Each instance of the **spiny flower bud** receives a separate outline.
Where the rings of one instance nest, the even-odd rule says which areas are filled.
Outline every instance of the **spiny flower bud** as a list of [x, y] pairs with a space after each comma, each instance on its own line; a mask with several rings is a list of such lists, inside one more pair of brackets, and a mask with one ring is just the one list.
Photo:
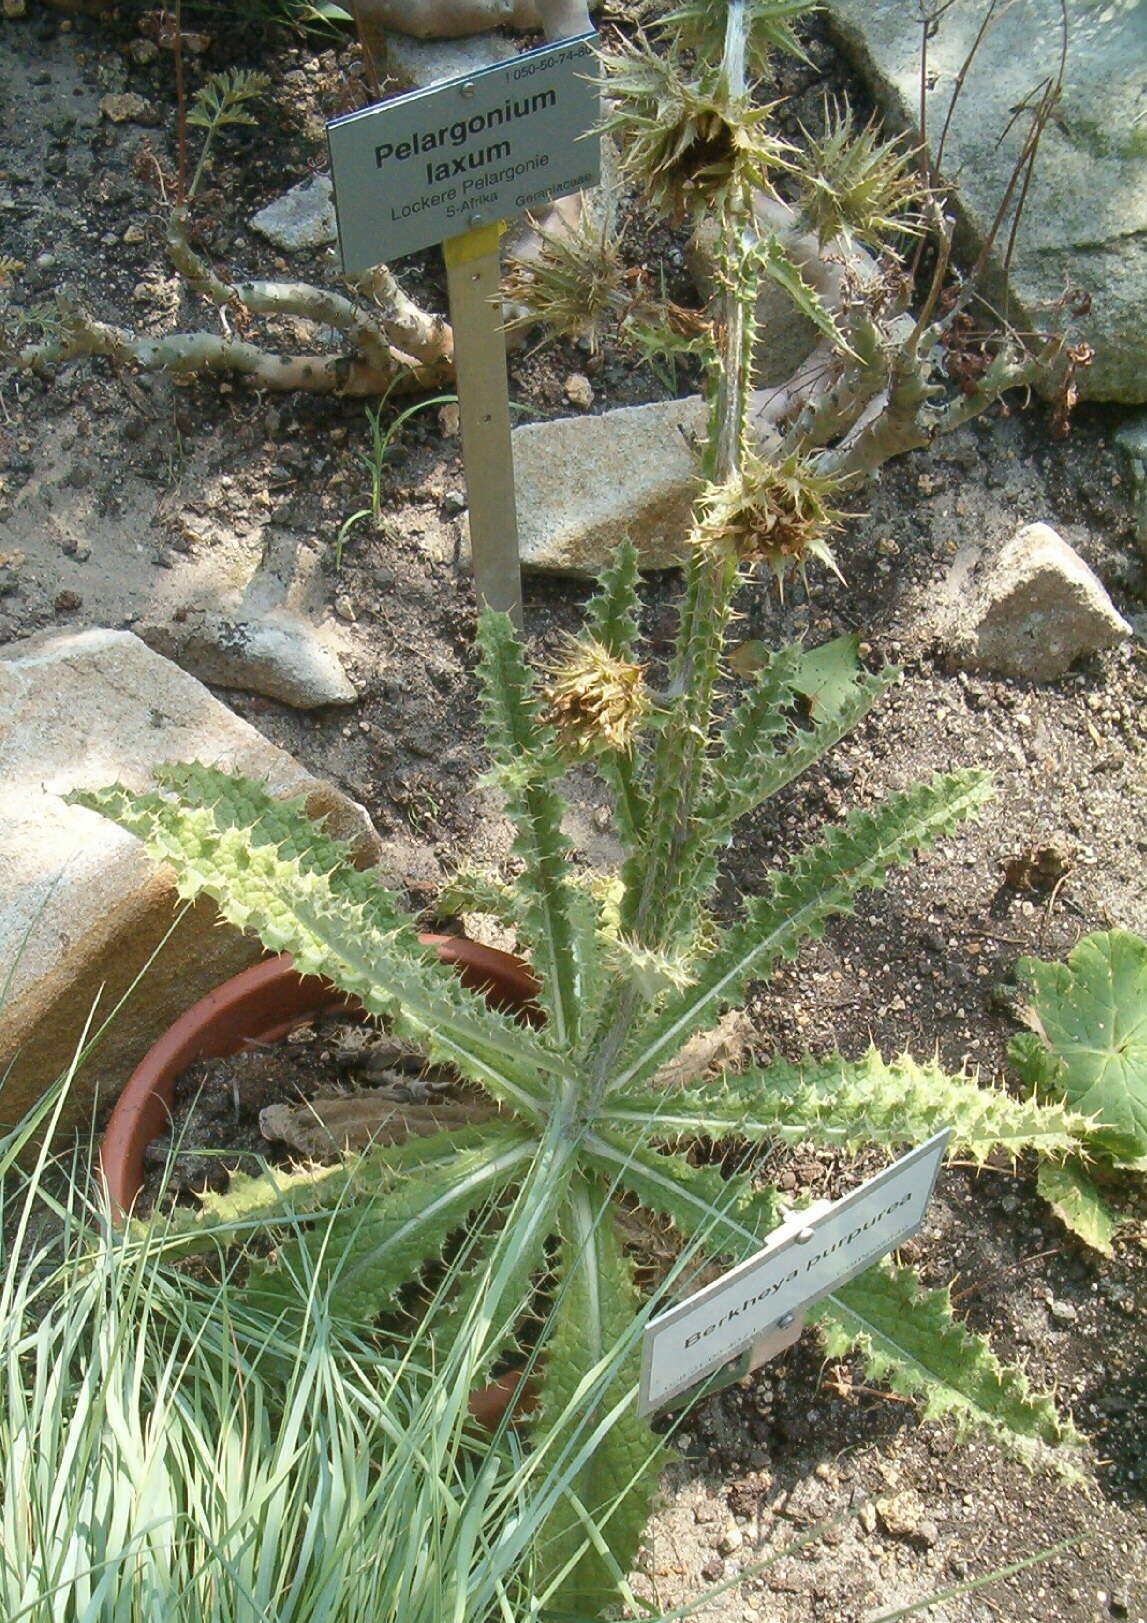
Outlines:
[[565, 657], [550, 668], [550, 680], [543, 691], [549, 707], [547, 719], [557, 730], [564, 746], [573, 753], [588, 754], [604, 746], [619, 752], [628, 750], [637, 729], [650, 707], [642, 667], [611, 654], [602, 644], [590, 636], [570, 637], [566, 640]]
[[850, 109], [826, 98], [823, 135], [818, 139], [805, 132], [810, 159], [800, 181], [800, 212], [816, 234], [822, 247], [837, 235], [855, 238], [883, 251], [890, 235], [898, 231], [918, 235], [921, 219], [911, 211], [926, 196], [914, 167], [914, 154], [897, 141], [881, 142], [875, 119], [858, 131]]
[[673, 45], [657, 52], [644, 39], [635, 44], [624, 43], [600, 53], [611, 111], [602, 128], [617, 134], [623, 146], [622, 171], [641, 186], [653, 204], [677, 216], [687, 211], [705, 213], [718, 206], [721, 199], [737, 186], [759, 189], [774, 197], [774, 171], [791, 168], [794, 148], [767, 128], [775, 108], [733, 99], [718, 69], [692, 66]]
[[789, 567], [802, 570], [807, 556], [815, 556], [840, 575], [825, 537], [846, 515], [829, 504], [845, 480], [817, 473], [807, 461], [794, 454], [775, 464], [746, 453], [741, 471], [725, 484], [710, 486], [699, 499], [700, 520], [694, 532], [694, 539], [747, 563], [765, 563], [773, 572], [781, 589]]

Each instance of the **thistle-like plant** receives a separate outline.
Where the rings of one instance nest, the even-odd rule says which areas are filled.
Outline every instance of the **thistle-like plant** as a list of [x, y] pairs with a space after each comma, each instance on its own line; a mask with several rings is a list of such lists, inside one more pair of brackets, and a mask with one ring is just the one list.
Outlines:
[[[262, 1303], [287, 1303], [299, 1278], [332, 1275], [331, 1299], [349, 1319], [371, 1319], [392, 1309], [395, 1294], [492, 1210], [508, 1210], [494, 1265], [480, 1260], [456, 1281], [453, 1323], [482, 1330], [481, 1345], [511, 1353], [523, 1327], [507, 1321], [491, 1335], [487, 1301], [545, 1296], [551, 1327], [530, 1426], [537, 1447], [581, 1390], [610, 1422], [545, 1524], [546, 1605], [571, 1612], [607, 1603], [630, 1564], [656, 1473], [647, 1424], [633, 1413], [636, 1351], [597, 1389], [603, 1361], [640, 1308], [625, 1238], [635, 1206], [730, 1264], [754, 1252], [780, 1218], [776, 1192], [682, 1152], [700, 1140], [901, 1146], [950, 1125], [959, 1151], [979, 1162], [995, 1150], [1068, 1155], [1089, 1124], [1061, 1105], [1024, 1100], [904, 1056], [769, 1062], [718, 1080], [666, 1085], [666, 1066], [758, 980], [900, 863], [977, 811], [990, 788], [974, 768], [935, 778], [852, 814], [767, 877], [731, 923], [711, 911], [719, 860], [739, 821], [792, 781], [867, 713], [893, 677], [846, 667], [807, 723], [800, 720], [808, 657], [799, 647], [777, 650], [733, 698], [721, 660], [743, 565], [739, 551], [705, 529], [720, 491], [743, 491], [757, 277], [762, 273], [750, 183], [724, 188], [705, 498], [697, 509], [674, 650], [666, 672], [642, 674], [636, 622], [638, 575], [635, 549], [623, 546], [588, 609], [584, 638], [539, 681], [506, 617], [488, 612], [480, 620], [481, 678], [493, 773], [515, 832], [515, 877], [486, 894], [513, 926], [538, 978], [542, 1024], [523, 1024], [485, 1005], [430, 956], [387, 888], [292, 804], [277, 803], [255, 785], [194, 764], [166, 768], [148, 794], [117, 787], [75, 797], [141, 836], [155, 856], [172, 862], [184, 896], [212, 895], [227, 919], [331, 982], [491, 1097], [501, 1112], [492, 1120], [374, 1150], [318, 1179], [304, 1174], [239, 1182], [226, 1199], [206, 1197], [214, 1225], [228, 1209], [235, 1231], [298, 1214], [249, 1274], [247, 1287]], [[880, 1264], [821, 1300], [814, 1314], [834, 1356], [855, 1347], [872, 1375], [924, 1400], [925, 1411], [979, 1424], [1029, 1450], [1072, 1439], [1070, 1424], [954, 1319], [947, 1290], [925, 1290], [910, 1270]], [[611, 792], [624, 860], [611, 888], [582, 883], [564, 825], [559, 782], [572, 755], [591, 762]], [[325, 1203], [338, 1212], [310, 1233], [304, 1215]]]

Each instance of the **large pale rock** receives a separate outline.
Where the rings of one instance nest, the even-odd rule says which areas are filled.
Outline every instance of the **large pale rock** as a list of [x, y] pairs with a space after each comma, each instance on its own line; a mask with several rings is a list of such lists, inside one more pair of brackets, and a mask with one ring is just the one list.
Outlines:
[[400, 31], [412, 37], [424, 39], [457, 37], [483, 32], [502, 25], [519, 28], [534, 28], [541, 24], [536, 0], [359, 0], [357, 15], [359, 23], [369, 30], [380, 28]]
[[[587, 28], [587, 9], [585, 0], [357, 0], [356, 21], [367, 35], [378, 29], [398, 30], [410, 36], [423, 39], [460, 37], [504, 26], [519, 30], [545, 28], [549, 38], [561, 38]], [[591, 0], [588, 10], [596, 11], [598, 0]]]
[[976, 576], [959, 557], [947, 592], [953, 608], [944, 636], [964, 668], [1001, 674], [1038, 682], [1050, 682], [1062, 676], [1077, 658], [1115, 645], [1131, 634], [1131, 628], [1113, 606], [1103, 585], [1087, 565], [1049, 525], [1038, 523], [1023, 527]]
[[337, 650], [323, 630], [306, 617], [280, 605], [260, 615], [230, 617], [214, 615], [190, 616], [180, 623], [141, 626], [140, 634], [149, 646], [173, 660], [202, 681], [225, 688], [258, 693], [303, 710], [356, 703], [358, 694], [344, 670]]
[[691, 501], [698, 487], [698, 462], [692, 444], [706, 433], [706, 408], [700, 396], [619, 409], [601, 415], [562, 419], [515, 428], [513, 440], [521, 557], [524, 567], [582, 576], [596, 575], [620, 540], [628, 534], [639, 549], [643, 569], [674, 567], [683, 561]]
[[[1092, 310], [1078, 322], [1078, 331], [1095, 349], [1094, 363], [1077, 378], [1083, 397], [1132, 403], [1147, 401], [1147, 11], [1144, 1], [1013, 0], [999, 8], [969, 71], [945, 140], [943, 179], [955, 186], [973, 257], [999, 208], [1030, 125], [1030, 116], [1015, 112], [1058, 73], [1064, 15], [1069, 29], [1063, 95], [1044, 129], [1007, 282], [1015, 320], [1028, 331], [1046, 326], [1047, 310], [1070, 284], [1086, 290]], [[905, 0], [827, 0], [826, 9], [838, 33], [897, 125], [918, 132], [921, 29]], [[929, 28], [926, 115], [930, 139], [944, 127], [954, 83], [970, 53], [987, 8], [982, 0], [957, 0], [941, 8]], [[993, 296], [1004, 298], [1003, 275], [997, 260]], [[998, 244], [1002, 252], [1010, 229], [1006, 221]]]
[[[98, 1005], [96, 1025], [112, 1011], [176, 920], [176, 895], [170, 871], [148, 860], [139, 841], [91, 811], [64, 803], [68, 790], [122, 781], [140, 789], [150, 784], [153, 764], [195, 758], [263, 780], [275, 795], [306, 794], [311, 811], [329, 814], [333, 832], [358, 840], [362, 860], [375, 861], [381, 850], [364, 812], [224, 707], [201, 684], [126, 632], [93, 630], [22, 641], [3, 649], [0, 663], [0, 961], [8, 983], [0, 1007], [0, 1075], [10, 1064], [0, 1096], [0, 1122], [13, 1123], [68, 1065], [91, 1009]], [[151, 1043], [180, 1012], [217, 983], [260, 955], [257, 942], [219, 924], [209, 902], [184, 912], [140, 986], [114, 1018], [96, 1053], [82, 1065], [72, 1091], [68, 1122], [85, 1123], [98, 1096], [119, 1087]]]

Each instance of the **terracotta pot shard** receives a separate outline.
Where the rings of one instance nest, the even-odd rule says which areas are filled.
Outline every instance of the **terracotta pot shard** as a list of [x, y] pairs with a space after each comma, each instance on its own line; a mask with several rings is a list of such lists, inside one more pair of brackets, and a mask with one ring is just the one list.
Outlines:
[[[361, 1006], [321, 978], [298, 975], [287, 953], [250, 966], [196, 1002], [159, 1038], [133, 1072], [111, 1113], [99, 1148], [99, 1169], [115, 1221], [124, 1221], [144, 1184], [144, 1150], [167, 1127], [176, 1081], [194, 1061], [236, 1053], [246, 1045], [274, 1043], [319, 1014], [361, 1013]], [[464, 985], [484, 995], [491, 1006], [537, 1024], [537, 979], [518, 958], [460, 937], [425, 934], [419, 940], [437, 949], [440, 961], [455, 967]], [[512, 1371], [471, 1395], [470, 1410], [478, 1423], [492, 1430], [515, 1398], [523, 1377]], [[528, 1395], [515, 1401], [515, 1409], [528, 1405]]]

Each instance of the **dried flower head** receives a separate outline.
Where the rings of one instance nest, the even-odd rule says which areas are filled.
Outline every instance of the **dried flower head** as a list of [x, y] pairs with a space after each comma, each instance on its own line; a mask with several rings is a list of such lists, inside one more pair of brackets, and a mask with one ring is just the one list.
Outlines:
[[587, 338], [592, 354], [598, 351], [602, 337], [614, 330], [633, 306], [640, 273], [625, 266], [618, 232], [610, 219], [598, 224], [583, 216], [571, 228], [556, 235], [539, 229], [540, 250], [532, 260], [511, 259], [502, 285], [505, 298], [522, 306], [525, 313], [510, 322], [511, 329], [538, 320], [560, 334]]
[[558, 731], [562, 743], [573, 754], [590, 754], [603, 747], [618, 751], [627, 751], [650, 705], [642, 667], [611, 654], [598, 640], [588, 636], [566, 638], [564, 658], [550, 667], [550, 679], [543, 692], [549, 707], [547, 719]]
[[781, 589], [790, 567], [803, 571], [805, 560], [812, 555], [840, 575], [825, 538], [847, 515], [831, 504], [846, 480], [817, 472], [807, 460], [794, 454], [775, 464], [746, 452], [740, 472], [725, 484], [709, 486], [700, 498], [700, 520], [693, 539], [747, 563], [764, 563], [772, 570]]
[[900, 141], [881, 141], [874, 118], [858, 132], [851, 110], [831, 99], [825, 99], [825, 133], [818, 138], [808, 134], [808, 161], [801, 173], [800, 210], [822, 245], [842, 234], [881, 248], [890, 234], [897, 231], [915, 234], [920, 230], [920, 218], [911, 211], [924, 195], [911, 153]]
[[612, 112], [604, 127], [617, 132], [623, 143], [623, 171], [646, 191], [651, 203], [672, 215], [711, 210], [734, 185], [759, 189], [775, 197], [772, 175], [779, 168], [789, 168], [793, 147], [766, 131], [774, 107], [730, 103], [728, 90], [718, 72], [703, 69], [695, 78], [677, 50], [657, 54], [644, 39], [636, 44], [625, 43], [601, 55]]

